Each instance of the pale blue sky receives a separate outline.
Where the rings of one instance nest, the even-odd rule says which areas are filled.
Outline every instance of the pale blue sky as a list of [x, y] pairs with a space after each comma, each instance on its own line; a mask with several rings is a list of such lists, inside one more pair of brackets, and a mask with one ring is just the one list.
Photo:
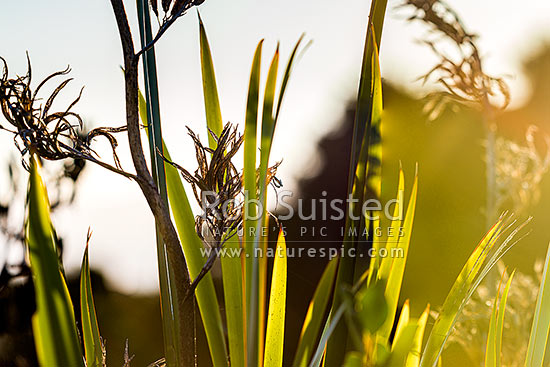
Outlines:
[[[279, 173], [287, 189], [294, 189], [294, 177], [314, 173], [316, 162], [314, 151], [316, 140], [334, 128], [348, 100], [354, 96], [358, 79], [365, 29], [370, 1], [288, 0], [206, 0], [200, 8], [213, 52], [224, 121], [242, 123], [250, 64], [257, 41], [265, 37], [264, 64], [268, 62], [277, 41], [281, 41], [282, 59], [285, 60], [294, 43], [303, 31], [313, 43], [295, 70], [279, 125], [273, 152], [273, 160], [285, 159]], [[93, 1], [58, 0], [52, 1], [8, 1], [0, 4], [0, 54], [7, 59], [12, 73], [25, 73], [25, 51], [29, 51], [34, 68], [35, 81], [70, 64], [74, 80], [60, 100], [60, 107], [85, 84], [85, 92], [76, 110], [93, 126], [102, 125], [120, 126], [124, 121], [123, 87], [120, 69], [121, 55], [118, 36], [109, 0]], [[151, 291], [157, 287], [153, 221], [136, 185], [96, 167], [89, 167], [84, 176], [78, 199], [74, 207], [57, 215], [55, 224], [67, 240], [65, 260], [69, 269], [76, 269], [80, 264], [87, 227], [91, 225], [94, 231], [91, 249], [91, 265], [105, 272], [110, 283], [126, 291]], [[546, 0], [529, 0], [521, 2], [509, 0], [448, 0], [449, 4], [462, 16], [468, 29], [481, 35], [480, 46], [488, 70], [495, 74], [509, 74], [514, 106], [521, 105], [529, 90], [520, 68], [521, 59], [550, 36], [550, 2]], [[192, 10], [174, 26], [159, 43], [157, 49], [164, 134], [174, 158], [180, 162], [193, 162], [192, 148], [183, 128], [187, 124], [204, 136], [204, 118], [198, 49], [197, 16]], [[396, 10], [399, 1], [390, 0], [384, 30], [381, 54], [382, 74], [386, 79], [399, 83], [409, 90], [418, 92], [421, 86], [413, 80], [431, 67], [433, 60], [429, 51], [416, 43], [426, 35], [424, 26], [406, 24], [403, 10]], [[12, 143], [10, 137], [0, 132], [0, 157], [5, 156]], [[136, 32], [134, 1], [125, 1], [132, 26]], [[120, 153], [126, 149], [125, 137], [121, 136]], [[130, 167], [128, 155], [122, 154], [126, 167]], [[5, 180], [0, 179], [0, 193], [4, 190]], [[7, 256], [0, 249], [0, 260]]]

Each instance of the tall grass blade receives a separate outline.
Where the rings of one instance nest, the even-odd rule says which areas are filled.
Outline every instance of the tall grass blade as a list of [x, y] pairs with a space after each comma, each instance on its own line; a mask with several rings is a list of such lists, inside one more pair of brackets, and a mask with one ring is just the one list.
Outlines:
[[319, 367], [323, 359], [324, 354], [325, 355], [324, 366], [330, 367], [326, 360], [326, 348], [328, 340], [333, 336], [334, 331], [342, 318], [350, 304], [346, 303], [342, 303], [335, 312], [333, 308], [326, 323], [318, 345], [311, 361], [308, 367]]
[[550, 327], [550, 248], [549, 246], [547, 253], [543, 272], [542, 281], [539, 289], [535, 312], [528, 347], [527, 358], [526, 356], [525, 366], [528, 367], [542, 366], [543, 365]]
[[406, 361], [405, 367], [418, 367], [420, 362], [420, 357], [422, 349], [422, 345], [425, 329], [427, 322], [429, 316], [430, 306], [428, 305], [422, 314], [418, 321], [418, 328], [416, 332], [412, 346]]
[[316, 289], [308, 309], [301, 332], [295, 357], [292, 365], [298, 367], [305, 367], [310, 360], [316, 344], [320, 336], [321, 328], [326, 317], [327, 309], [332, 292], [338, 263], [338, 258], [332, 258], [326, 267]]
[[[498, 297], [500, 294], [500, 284], [497, 295], [494, 301], [490, 319], [487, 337], [486, 349], [485, 360], [485, 367], [496, 367], [498, 358], [496, 352], [496, 330], [498, 307]], [[501, 275], [504, 276], [504, 274]]]
[[244, 192], [246, 199], [244, 208], [243, 233], [243, 247], [245, 251], [245, 283], [246, 305], [249, 305], [252, 277], [252, 268], [254, 240], [255, 236], [253, 231], [256, 229], [256, 218], [258, 209], [254, 202], [257, 198], [257, 192], [256, 181], [257, 177], [256, 168], [257, 142], [258, 109], [259, 99], [261, 59], [263, 40], [258, 43], [254, 56], [251, 69], [247, 102], [244, 133], [244, 159], [243, 172]]
[[504, 319], [507, 301], [508, 296], [511, 285], [514, 276], [515, 270], [510, 276], [507, 283], [502, 296], [501, 297], [499, 305], [497, 322], [496, 327], [496, 349], [496, 366], [499, 367], [501, 366], [501, 356], [503, 335], [504, 325]]
[[363, 137], [366, 133], [370, 131], [370, 126], [369, 122], [373, 103], [371, 99], [373, 78], [371, 71], [373, 69], [372, 58], [375, 46], [379, 51], [381, 44], [381, 39], [383, 26], [387, 4], [387, 0], [372, 0], [365, 41], [361, 73], [358, 91], [357, 104], [352, 146], [352, 153], [349, 178], [350, 185], [348, 190], [351, 191], [351, 184], [360, 153]]
[[267, 223], [266, 209], [265, 208], [267, 189], [266, 183], [269, 158], [275, 125], [273, 114], [273, 105], [275, 94], [279, 56], [278, 47], [269, 68], [265, 89], [262, 115], [261, 148], [259, 174], [259, 200], [262, 210], [260, 218], [256, 223], [254, 243], [254, 254], [259, 248], [261, 256], [253, 256], [251, 289], [248, 308], [248, 326], [247, 339], [248, 357], [247, 362], [249, 367], [257, 367], [263, 363], [263, 356], [259, 346], [264, 345], [265, 306], [266, 294], [267, 259], [264, 255], [266, 248], [266, 240], [262, 233], [261, 227]]
[[[379, 251], [380, 247], [384, 247], [391, 251], [391, 249], [397, 247], [398, 241], [392, 237], [387, 238], [387, 243], [382, 243], [382, 240], [380, 236], [374, 236], [373, 247], [376, 255], [371, 258], [370, 272], [369, 277], [369, 285], [372, 281], [372, 279], [382, 279], [386, 280], [389, 278], [392, 262], [393, 261], [391, 257], [379, 257]], [[404, 203], [404, 195], [405, 179], [403, 170], [401, 166], [399, 170], [398, 189], [396, 195], [393, 214], [392, 215], [393, 218], [389, 229], [389, 233], [398, 233], [403, 219]], [[380, 225], [375, 223], [375, 228]]]
[[84, 366], [80, 345], [77, 334], [73, 307], [57, 254], [57, 247], [54, 230], [50, 218], [50, 207], [46, 189], [39, 172], [39, 164], [35, 154], [30, 155], [30, 173], [27, 200], [27, 214], [25, 232], [25, 237], [29, 253], [30, 265], [33, 277], [37, 310], [32, 319], [33, 330], [38, 359], [41, 366]]
[[[501, 367], [501, 360], [502, 338], [504, 323], [505, 308], [509, 291], [514, 274], [512, 271], [501, 297], [500, 294], [500, 290], [501, 286], [499, 285], [497, 296], [494, 301], [493, 308], [490, 320], [489, 331], [487, 340], [485, 362], [486, 367], [492, 366], [497, 367]], [[505, 274], [503, 271], [501, 282], [502, 283]]]
[[88, 249], [89, 239], [89, 235], [81, 267], [80, 282], [80, 301], [81, 311], [82, 335], [85, 352], [86, 364], [87, 367], [104, 367], [104, 359], [102, 341], [100, 335], [94, 302], [92, 293], [89, 266], [89, 253]]
[[496, 367], [500, 354], [496, 352], [497, 348], [497, 329], [499, 305], [499, 298], [500, 296], [502, 283], [506, 272], [503, 272], [500, 280], [495, 300], [494, 300], [489, 324], [486, 347], [485, 362], [485, 367]]
[[264, 367], [282, 367], [283, 363], [283, 355], [286, 305], [287, 277], [287, 260], [285, 239], [281, 228], [278, 238], [275, 256], [271, 281], [271, 287], [265, 344], [264, 361]]
[[[213, 62], [210, 48], [204, 25], [199, 13], [198, 14], [199, 22], [200, 44], [200, 53], [201, 67], [203, 86], [204, 101], [207, 126], [216, 136], [219, 136], [222, 130], [223, 121], [222, 120], [220, 104], [218, 94]], [[216, 142], [210, 133], [208, 133], [209, 145], [211, 149], [216, 149]]]
[[[409, 300], [407, 299], [404, 304], [402, 308], [401, 312], [396, 328], [394, 339], [397, 340], [403, 331], [405, 327], [409, 324], [410, 315], [410, 311]], [[392, 350], [395, 345], [396, 344], [392, 345]]]
[[230, 357], [232, 367], [244, 367], [246, 359], [245, 350], [244, 320], [243, 297], [243, 283], [240, 251], [240, 242], [237, 232], [228, 234], [229, 237], [224, 246], [225, 255], [220, 257], [222, 272], [223, 286], [225, 305], [225, 309], [227, 324], [227, 331]]
[[[278, 98], [276, 110], [274, 118], [275, 125], [278, 120], [284, 98], [285, 92], [298, 54], [299, 47], [305, 35], [302, 34], [292, 51], [283, 74], [283, 78]], [[305, 52], [304, 48], [301, 53]], [[305, 46], [307, 47], [309, 44]]]
[[278, 46], [272, 59], [268, 73], [265, 89], [262, 113], [261, 142], [260, 147], [261, 150], [259, 172], [260, 170], [260, 193], [264, 195], [267, 186], [266, 181], [268, 167], [276, 121], [273, 115], [276, 90], [276, 86], [279, 60], [279, 46]]
[[[385, 247], [382, 240], [381, 236], [373, 236], [372, 243], [372, 249], [375, 256], [370, 257], [370, 261], [368, 269], [367, 282], [368, 285], [371, 285], [378, 277], [379, 272], [382, 258], [378, 255], [382, 247]], [[372, 221], [372, 228], [380, 228], [380, 219], [376, 219]]]
[[385, 341], [389, 339], [392, 327], [394, 322], [405, 269], [412, 232], [414, 218], [416, 205], [416, 201], [418, 186], [418, 177], [416, 174], [407, 210], [403, 223], [403, 236], [399, 236], [398, 244], [396, 249], [402, 253], [392, 259], [391, 271], [387, 280], [385, 295], [388, 303], [389, 311], [389, 316], [384, 324], [377, 334]]
[[[258, 186], [257, 191], [259, 192], [258, 199], [262, 209], [257, 222], [253, 246], [254, 251], [261, 249], [259, 254], [265, 254], [267, 246], [267, 236], [262, 235], [261, 226], [267, 228], [269, 222], [266, 213], [267, 183], [267, 174], [269, 166], [269, 159], [274, 133], [283, 99], [295, 60], [298, 48], [302, 38], [300, 38], [292, 53], [287, 66], [283, 75], [283, 83], [279, 92], [276, 106], [275, 107], [276, 87], [279, 59], [279, 49], [278, 45], [270, 65], [266, 82], [262, 110], [262, 121], [260, 147], [260, 158]], [[267, 258], [263, 256], [253, 256], [250, 291], [248, 298], [247, 311], [248, 315], [247, 332], [248, 366], [262, 366], [264, 359], [262, 354], [264, 349], [258, 347], [264, 345], [265, 327], [265, 316], [267, 269]]]
[[382, 132], [381, 119], [373, 120], [370, 128], [369, 139], [369, 150], [368, 159], [369, 161], [367, 171], [367, 197], [380, 199], [381, 195], [382, 183]]
[[392, 350], [388, 360], [385, 365], [387, 367], [400, 367], [404, 366], [411, 350], [414, 344], [415, 336], [418, 328], [418, 324], [414, 322], [411, 322], [403, 328], [402, 332], [399, 336], [394, 342], [392, 346]]
[[[393, 233], [399, 233], [399, 229], [404, 216], [403, 217], [404, 207], [404, 195], [405, 181], [403, 169], [400, 167], [399, 171], [398, 190], [397, 192], [394, 206], [393, 217], [389, 230]], [[393, 261], [392, 257], [383, 257], [379, 261], [381, 265], [378, 274], [378, 279], [389, 279], [391, 268]], [[389, 237], [385, 247], [390, 249], [398, 246], [398, 241]]]

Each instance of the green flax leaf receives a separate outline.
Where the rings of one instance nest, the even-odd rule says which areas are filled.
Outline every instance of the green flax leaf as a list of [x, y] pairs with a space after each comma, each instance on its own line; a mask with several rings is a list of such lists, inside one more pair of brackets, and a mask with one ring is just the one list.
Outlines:
[[96, 313], [91, 286], [89, 263], [89, 250], [88, 252], [89, 236], [88, 239], [81, 267], [80, 282], [80, 301], [81, 311], [82, 333], [85, 351], [86, 363], [87, 367], [103, 367], [103, 349]]
[[293, 365], [297, 367], [304, 367], [308, 365], [317, 342], [320, 336], [321, 328], [326, 318], [326, 314], [333, 288], [338, 262], [338, 258], [332, 258], [322, 275], [309, 306], [302, 329], [298, 346]]
[[539, 289], [535, 312], [528, 347], [527, 358], [524, 366], [529, 367], [542, 366], [544, 360], [550, 327], [550, 246], [549, 248], [546, 257], [541, 284]]
[[41, 366], [84, 366], [82, 354], [76, 328], [73, 307], [57, 254], [57, 247], [55, 234], [50, 217], [50, 207], [46, 189], [39, 172], [39, 164], [35, 155], [31, 154], [29, 185], [27, 197], [27, 212], [25, 237], [29, 253], [30, 265], [33, 277], [36, 299], [36, 312], [33, 316], [32, 322], [38, 359]]
[[241, 259], [240, 254], [240, 241], [237, 233], [234, 232], [228, 235], [231, 236], [226, 242], [220, 256], [222, 271], [223, 286], [225, 303], [225, 309], [227, 324], [228, 341], [232, 367], [244, 367], [246, 358], [244, 340], [245, 340], [244, 329], [243, 290]]
[[285, 329], [286, 296], [287, 288], [287, 261], [285, 239], [281, 228], [278, 238], [272, 275], [266, 335], [265, 343], [264, 362], [264, 367], [282, 367], [283, 359], [284, 333]]
[[[222, 120], [221, 111], [216, 82], [214, 67], [210, 48], [204, 25], [199, 13], [199, 18], [200, 50], [201, 70], [202, 74], [204, 101], [207, 125], [207, 126], [217, 137], [221, 134], [223, 122]], [[208, 135], [210, 149], [216, 149], [216, 142], [209, 132]]]

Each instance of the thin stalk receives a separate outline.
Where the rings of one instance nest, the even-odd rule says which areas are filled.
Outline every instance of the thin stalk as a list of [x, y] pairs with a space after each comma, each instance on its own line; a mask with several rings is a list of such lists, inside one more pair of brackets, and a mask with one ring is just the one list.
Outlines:
[[[496, 130], [497, 128], [494, 119], [493, 109], [487, 95], [484, 95], [482, 106], [483, 110], [483, 122], [485, 131], [486, 145], [485, 149], [486, 163], [486, 205], [485, 209], [486, 223], [486, 231], [492, 227], [499, 217], [497, 203], [496, 168]], [[498, 280], [498, 274], [495, 272], [490, 272], [487, 276], [486, 282], [489, 284], [495, 284]], [[489, 287], [489, 294], [491, 298], [495, 297], [494, 287]]]
[[496, 137], [496, 125], [493, 118], [492, 108], [488, 101], [485, 101], [483, 115], [486, 138], [486, 206], [485, 210], [486, 212], [486, 228], [491, 228], [498, 218], [498, 209], [496, 206], [497, 198], [496, 175], [496, 153], [495, 149]]

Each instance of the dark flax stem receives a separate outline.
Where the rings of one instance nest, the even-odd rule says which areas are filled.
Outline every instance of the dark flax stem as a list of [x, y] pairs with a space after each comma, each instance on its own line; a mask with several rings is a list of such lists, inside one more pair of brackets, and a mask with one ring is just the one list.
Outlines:
[[186, 297], [189, 291], [190, 279], [184, 256], [178, 236], [170, 217], [168, 207], [161, 197], [157, 187], [148, 169], [142, 146], [139, 121], [138, 86], [138, 65], [139, 57], [135, 54], [132, 36], [127, 17], [122, 0], [110, 0], [118, 27], [124, 59], [126, 114], [129, 142], [132, 160], [136, 171], [135, 179], [143, 193], [154, 216], [157, 227], [166, 245], [168, 256], [168, 261], [176, 279], [177, 289], [173, 290], [177, 293], [178, 304], [176, 305], [182, 318], [179, 333], [184, 345], [181, 349], [185, 355], [179, 356], [184, 361], [184, 366], [195, 366], [194, 309], [193, 297]]

